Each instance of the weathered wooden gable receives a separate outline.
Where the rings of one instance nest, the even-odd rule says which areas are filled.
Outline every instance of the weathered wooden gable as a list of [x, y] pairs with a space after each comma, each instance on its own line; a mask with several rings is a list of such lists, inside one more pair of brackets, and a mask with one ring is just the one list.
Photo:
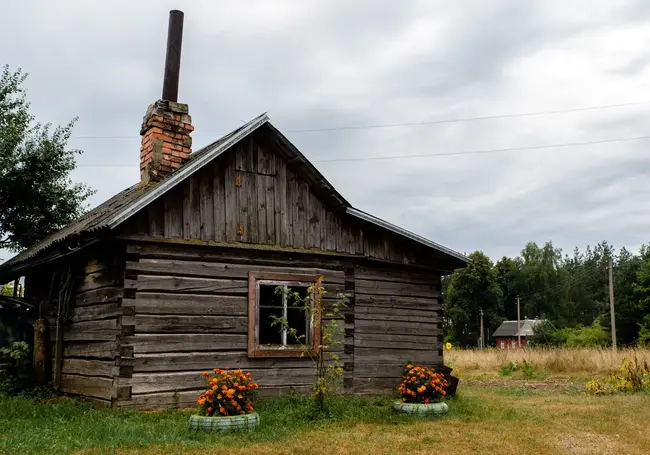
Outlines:
[[234, 244], [240, 243], [270, 245], [299, 249], [311, 249], [363, 256], [401, 262], [415, 262], [415, 248], [390, 233], [367, 227], [346, 215], [343, 208], [323, 201], [328, 199], [322, 188], [312, 188], [264, 133], [255, 133], [227, 151], [144, 209], [122, 227], [122, 234], [144, 235], [156, 238], [172, 238]]

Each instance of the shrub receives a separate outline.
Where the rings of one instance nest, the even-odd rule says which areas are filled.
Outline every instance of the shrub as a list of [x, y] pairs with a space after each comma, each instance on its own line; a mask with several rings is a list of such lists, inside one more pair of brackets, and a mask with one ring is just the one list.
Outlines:
[[251, 400], [259, 386], [252, 381], [252, 373], [243, 373], [240, 369], [232, 371], [228, 370], [214, 369], [212, 373], [203, 371], [202, 375], [207, 378], [209, 387], [207, 391], [199, 395], [198, 399], [199, 411], [201, 415], [209, 416], [218, 415], [229, 416], [249, 413], [254, 411]]
[[611, 341], [611, 336], [598, 322], [594, 322], [591, 326], [579, 326], [575, 328], [568, 328], [559, 330], [557, 333], [564, 341], [566, 346], [570, 348], [593, 347], [604, 347], [609, 345]]
[[499, 369], [499, 372], [501, 376], [508, 376], [512, 374], [513, 372], [517, 371], [518, 365], [517, 367], [517, 362], [513, 363], [511, 360], [508, 364], [501, 365]]
[[24, 342], [14, 342], [10, 348], [4, 348], [0, 349], [0, 361], [8, 362], [5, 372], [0, 375], [0, 392], [11, 394], [16, 394], [27, 390], [32, 386], [31, 376], [31, 350], [28, 344]]
[[548, 321], [544, 321], [537, 324], [533, 327], [533, 335], [528, 338], [528, 345], [531, 347], [555, 347], [561, 345], [563, 341], [561, 337], [558, 334], [554, 326]]
[[593, 379], [587, 382], [586, 387], [590, 394], [597, 395], [605, 395], [617, 392], [629, 392], [650, 391], [650, 367], [647, 362], [640, 363], [635, 357], [634, 361], [625, 358], [618, 374], [611, 375], [604, 381]]
[[412, 364], [408, 363], [403, 373], [402, 382], [399, 387], [402, 402], [423, 403], [427, 404], [431, 402], [441, 401], [445, 397], [448, 384], [443, 375], [435, 372], [433, 368], [415, 366]]

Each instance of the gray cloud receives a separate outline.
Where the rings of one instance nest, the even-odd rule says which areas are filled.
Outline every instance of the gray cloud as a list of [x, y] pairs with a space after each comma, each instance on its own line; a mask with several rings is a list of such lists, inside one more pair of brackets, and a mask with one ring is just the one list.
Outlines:
[[[525, 2], [506, 0], [486, 2], [390, 1], [250, 2], [112, 2], [105, 4], [62, 0], [15, 3], [4, 7], [0, 27], [12, 39], [0, 42], [2, 62], [31, 72], [27, 84], [34, 114], [41, 121], [63, 123], [80, 116], [71, 146], [85, 151], [73, 176], [98, 189], [90, 204], [95, 205], [138, 180], [139, 126], [146, 106], [160, 96], [167, 10], [180, 7], [186, 14], [180, 99], [189, 104], [196, 129], [195, 149], [266, 110], [280, 130], [394, 123], [569, 108], [649, 99], [647, 45], [650, 40], [650, 6], [642, 0]], [[649, 240], [650, 167], [645, 163], [650, 140], [560, 149], [381, 161], [320, 163], [318, 168], [352, 204], [465, 253], [480, 248], [495, 258], [518, 253], [527, 240], [552, 241], [566, 250], [607, 239], [611, 244], [634, 248]], [[312, 160], [403, 155], [524, 146], [648, 135], [650, 105], [598, 111], [425, 126], [285, 134]], [[125, 167], [85, 167], [90, 164], [117, 164]], [[85, 136], [128, 136], [114, 139], [81, 138]]]

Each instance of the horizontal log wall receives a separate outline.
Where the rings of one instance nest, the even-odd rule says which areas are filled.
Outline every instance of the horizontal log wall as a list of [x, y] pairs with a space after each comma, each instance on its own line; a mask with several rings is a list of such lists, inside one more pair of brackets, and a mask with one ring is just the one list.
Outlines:
[[[233, 255], [229, 250], [219, 254], [219, 249], [148, 243], [127, 246], [125, 291], [134, 302], [134, 330], [132, 335], [121, 338], [121, 347], [132, 349], [132, 356], [122, 356], [121, 365], [132, 370], [130, 377], [120, 377], [119, 387], [125, 391], [124, 398], [118, 401], [118, 406], [146, 409], [173, 405], [194, 406], [198, 395], [206, 385], [201, 373], [216, 368], [241, 368], [253, 373], [254, 380], [260, 384], [260, 394], [267, 395], [309, 391], [315, 380], [315, 363], [308, 358], [248, 358], [247, 348], [248, 326], [248, 277], [250, 271], [272, 271], [278, 273], [320, 275], [324, 277], [326, 303], [331, 303], [337, 294], [345, 290], [345, 274], [337, 261], [323, 262], [322, 258], [304, 258], [294, 261], [290, 256], [259, 253]], [[342, 345], [338, 349], [342, 364], [347, 359]]]
[[[65, 393], [84, 396], [108, 406], [117, 398], [117, 388], [116, 379], [120, 374], [119, 356], [120, 348], [121, 324], [124, 317], [123, 296], [123, 256], [116, 245], [102, 248], [95, 248], [82, 256], [72, 258], [60, 271], [70, 267], [75, 276], [74, 292], [71, 303], [71, 309], [64, 321], [63, 330], [63, 342], [60, 390]], [[50, 339], [52, 350], [52, 371], [54, 371], [56, 338], [57, 334], [57, 300], [44, 302], [48, 318]], [[54, 283], [58, 283], [59, 275], [55, 275]], [[55, 289], [52, 295], [57, 295], [59, 289]], [[53, 280], [50, 275], [47, 281]]]
[[440, 302], [440, 274], [425, 274], [418, 270], [409, 270], [408, 265], [400, 269], [357, 266], [355, 270], [354, 303], [354, 344], [353, 391], [357, 393], [388, 392], [399, 385], [405, 362], [409, 360], [420, 365], [432, 366], [442, 363], [442, 308]]

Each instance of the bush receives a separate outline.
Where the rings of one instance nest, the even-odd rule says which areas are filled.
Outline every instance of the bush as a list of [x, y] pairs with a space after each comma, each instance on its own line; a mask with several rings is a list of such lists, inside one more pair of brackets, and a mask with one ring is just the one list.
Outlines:
[[502, 376], [509, 376], [517, 371], [521, 371], [523, 376], [527, 378], [531, 378], [535, 375], [536, 369], [532, 362], [529, 362], [524, 359], [520, 365], [518, 361], [513, 362], [511, 361], [507, 364], [501, 365], [499, 369], [499, 374]]
[[561, 345], [563, 341], [562, 337], [559, 336], [554, 326], [548, 321], [544, 321], [535, 325], [533, 329], [533, 335], [528, 338], [528, 345], [532, 347], [556, 347]]
[[446, 387], [449, 385], [443, 375], [435, 372], [433, 368], [415, 366], [409, 363], [407, 364], [403, 374], [402, 382], [399, 387], [402, 402], [419, 403], [423, 403], [427, 404], [431, 402], [441, 401], [446, 394]]
[[24, 342], [14, 342], [10, 348], [4, 348], [0, 349], [0, 362], [8, 364], [4, 373], [0, 374], [0, 392], [8, 394], [17, 394], [28, 390], [32, 386], [31, 363], [31, 350], [28, 344]]
[[559, 330], [557, 333], [564, 341], [565, 345], [570, 348], [595, 347], [605, 347], [610, 345], [611, 339], [610, 335], [598, 322], [594, 322], [591, 326], [579, 326], [575, 328], [568, 328]]
[[258, 384], [252, 382], [252, 373], [243, 373], [240, 369], [232, 371], [228, 370], [214, 369], [212, 373], [208, 372], [201, 373], [204, 377], [208, 378], [209, 389], [200, 395], [197, 400], [201, 415], [209, 416], [218, 415], [229, 416], [249, 413], [254, 411], [251, 400], [258, 387]]
[[617, 392], [629, 392], [650, 391], [650, 367], [647, 362], [640, 363], [635, 357], [634, 362], [626, 358], [623, 362], [619, 374], [611, 375], [604, 381], [594, 379], [587, 382], [586, 387], [590, 394], [597, 395], [605, 395]]

